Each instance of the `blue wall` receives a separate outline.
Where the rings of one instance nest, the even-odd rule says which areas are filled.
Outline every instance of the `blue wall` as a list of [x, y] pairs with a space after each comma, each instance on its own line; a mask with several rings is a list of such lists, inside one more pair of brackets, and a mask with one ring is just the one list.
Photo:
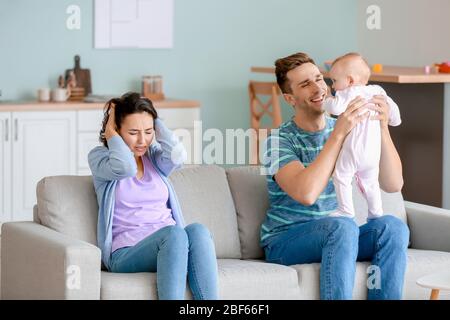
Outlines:
[[[247, 84], [250, 77], [261, 78], [250, 73], [250, 66], [272, 66], [275, 59], [298, 51], [308, 52], [319, 64], [344, 52], [357, 49], [356, 13], [357, 9], [356, 0], [226, 0], [175, 0], [174, 48], [170, 49], [93, 49], [93, 1], [85, 0], [0, 0], [0, 88], [3, 93], [2, 100], [33, 100], [37, 89], [44, 86], [56, 87], [57, 76], [73, 66], [73, 55], [81, 54], [81, 67], [91, 69], [93, 92], [99, 94], [119, 94], [131, 90], [140, 90], [140, 79], [143, 74], [162, 74], [164, 78], [164, 88], [167, 96], [176, 98], [197, 99], [201, 101], [204, 128], [245, 128], [249, 127]], [[71, 3], [81, 7], [81, 30], [71, 30], [66, 29], [66, 9]], [[291, 113], [289, 106], [284, 106], [283, 114], [286, 119]]]

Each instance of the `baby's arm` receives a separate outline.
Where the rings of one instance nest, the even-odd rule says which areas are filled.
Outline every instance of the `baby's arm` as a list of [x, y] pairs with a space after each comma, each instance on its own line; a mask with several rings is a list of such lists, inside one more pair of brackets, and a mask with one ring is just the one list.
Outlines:
[[341, 98], [337, 92], [336, 96], [332, 97], [332, 96], [325, 98], [324, 104], [324, 108], [329, 114], [333, 115], [338, 116], [343, 112], [345, 111], [346, 105], [344, 99]]

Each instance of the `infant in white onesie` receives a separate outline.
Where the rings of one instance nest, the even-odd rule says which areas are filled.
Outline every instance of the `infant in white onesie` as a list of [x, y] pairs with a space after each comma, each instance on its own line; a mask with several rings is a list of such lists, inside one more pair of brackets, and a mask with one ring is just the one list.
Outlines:
[[[383, 215], [381, 196], [378, 178], [379, 174], [379, 166], [381, 151], [381, 132], [379, 120], [370, 120], [376, 111], [363, 107], [365, 112], [371, 112], [370, 116], [355, 126], [346, 137], [336, 163], [333, 177], [338, 203], [338, 210], [333, 216], [355, 217], [352, 195], [352, 181], [354, 176], [358, 187], [367, 201], [368, 207], [368, 219], [373, 219]], [[333, 82], [333, 87], [336, 92], [335, 97], [328, 97], [324, 104], [325, 110], [334, 115], [338, 115], [345, 111], [350, 101], [359, 96], [369, 101], [375, 95], [384, 95], [387, 99], [390, 111], [389, 116], [389, 125], [394, 126], [400, 125], [401, 121], [399, 109], [397, 105], [379, 85], [367, 85], [370, 75], [370, 68], [364, 59], [359, 54], [351, 53], [334, 60], [330, 72], [330, 77]]]

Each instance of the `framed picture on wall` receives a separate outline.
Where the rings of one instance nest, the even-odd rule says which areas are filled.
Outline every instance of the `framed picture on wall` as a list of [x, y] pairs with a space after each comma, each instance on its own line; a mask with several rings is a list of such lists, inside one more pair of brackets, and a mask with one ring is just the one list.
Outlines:
[[95, 0], [94, 15], [94, 26], [95, 30], [94, 43], [95, 48], [173, 48], [173, 11], [174, 5], [173, 0]]

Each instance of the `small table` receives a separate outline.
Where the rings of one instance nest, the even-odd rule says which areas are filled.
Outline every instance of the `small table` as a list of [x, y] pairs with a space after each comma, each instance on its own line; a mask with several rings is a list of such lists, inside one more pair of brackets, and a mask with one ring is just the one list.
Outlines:
[[450, 290], [450, 270], [442, 272], [435, 273], [421, 277], [415, 282], [419, 285], [426, 288], [430, 288], [431, 290], [430, 300], [438, 300], [440, 290]]

